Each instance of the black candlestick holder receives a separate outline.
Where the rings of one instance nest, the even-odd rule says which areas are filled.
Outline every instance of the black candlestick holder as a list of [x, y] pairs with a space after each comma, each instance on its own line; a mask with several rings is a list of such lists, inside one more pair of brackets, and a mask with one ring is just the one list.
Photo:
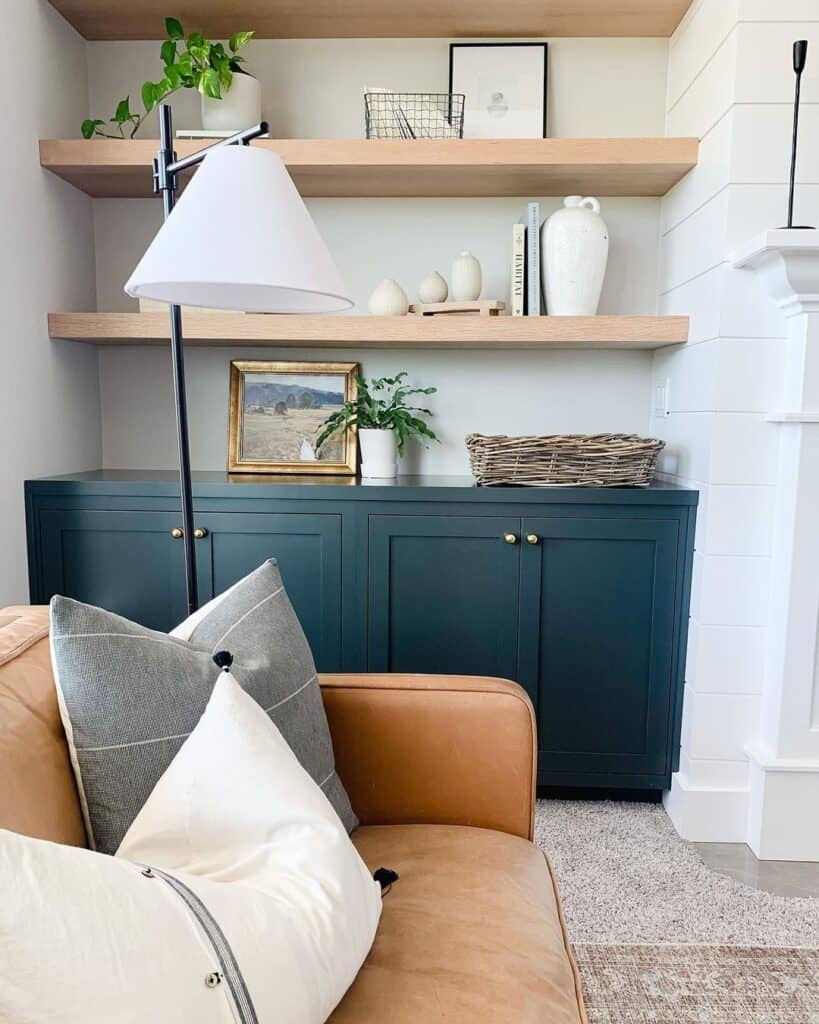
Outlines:
[[796, 40], [793, 45], [793, 67], [795, 75], [795, 88], [793, 120], [788, 209], [788, 215], [786, 228], [800, 230], [815, 230], [813, 226], [793, 224], [794, 200], [797, 150], [801, 84], [801, 77], [806, 64], [808, 44], [808, 40]]

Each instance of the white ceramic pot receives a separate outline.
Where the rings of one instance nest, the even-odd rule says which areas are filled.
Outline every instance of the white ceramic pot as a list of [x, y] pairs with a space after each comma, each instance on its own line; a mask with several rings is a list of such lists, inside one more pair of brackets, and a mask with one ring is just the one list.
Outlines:
[[361, 448], [361, 477], [367, 479], [377, 478], [390, 479], [397, 477], [397, 446], [396, 437], [393, 431], [384, 429], [365, 429], [358, 429], [358, 436]]
[[257, 125], [262, 119], [261, 87], [257, 79], [248, 74], [234, 73], [230, 89], [222, 92], [222, 99], [215, 99], [201, 95], [201, 112], [203, 130], [218, 132], [229, 132], [242, 130]]
[[452, 264], [451, 279], [451, 291], [452, 299], [459, 302], [474, 301], [480, 298], [482, 286], [482, 275], [480, 262], [468, 251], [463, 251]]
[[447, 283], [440, 273], [434, 271], [423, 278], [418, 287], [419, 302], [427, 304], [445, 302], [448, 295], [448, 288]]
[[408, 314], [408, 297], [398, 283], [391, 279], [383, 279], [370, 296], [368, 304], [371, 315], [378, 316], [399, 316]]
[[609, 236], [607, 227], [600, 213], [599, 201], [592, 197], [569, 196], [564, 201], [564, 207], [551, 215], [544, 224], [542, 230], [542, 274], [547, 310], [550, 315], [571, 316], [591, 316], [597, 313], [608, 258]]

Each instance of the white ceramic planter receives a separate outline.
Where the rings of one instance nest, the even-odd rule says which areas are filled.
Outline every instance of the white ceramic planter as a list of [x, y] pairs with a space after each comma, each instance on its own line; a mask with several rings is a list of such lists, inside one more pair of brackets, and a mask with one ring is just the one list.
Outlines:
[[596, 316], [606, 268], [609, 245], [608, 229], [600, 213], [599, 201], [592, 197], [569, 196], [564, 201], [564, 208], [557, 211], [548, 218], [542, 229], [542, 276], [547, 310], [550, 315], [567, 316]]
[[371, 315], [378, 316], [399, 316], [408, 314], [408, 297], [402, 288], [392, 279], [383, 279], [370, 296], [368, 305]]
[[241, 73], [234, 73], [230, 89], [223, 92], [221, 99], [215, 99], [202, 95], [201, 100], [201, 114], [203, 130], [216, 132], [237, 131], [257, 125], [262, 119], [261, 87], [257, 79], [250, 75]]
[[379, 478], [384, 479], [391, 479], [397, 477], [397, 445], [395, 433], [389, 429], [358, 429], [358, 436], [361, 448], [361, 476], [365, 479]]

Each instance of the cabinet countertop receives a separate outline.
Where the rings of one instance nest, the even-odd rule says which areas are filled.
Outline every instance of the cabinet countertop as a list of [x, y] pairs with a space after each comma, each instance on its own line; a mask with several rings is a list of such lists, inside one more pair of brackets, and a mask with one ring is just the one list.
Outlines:
[[[699, 491], [657, 479], [647, 488], [557, 487], [547, 488], [516, 486], [481, 487], [469, 475], [448, 475], [400, 476], [394, 480], [363, 481], [360, 477], [340, 476], [280, 476], [233, 474], [217, 471], [193, 472], [194, 497], [246, 497], [280, 499], [308, 498], [342, 500], [370, 500], [463, 501], [492, 503], [567, 504], [697, 505]], [[27, 494], [98, 495], [107, 494], [170, 497], [178, 493], [179, 479], [176, 471], [102, 469], [26, 481]]]

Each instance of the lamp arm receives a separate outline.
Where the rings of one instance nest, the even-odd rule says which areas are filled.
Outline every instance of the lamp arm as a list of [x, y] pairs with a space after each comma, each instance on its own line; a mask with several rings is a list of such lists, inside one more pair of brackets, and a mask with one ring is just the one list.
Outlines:
[[251, 141], [268, 133], [269, 129], [268, 123], [264, 121], [255, 126], [236, 133], [188, 156], [174, 161], [167, 166], [166, 171], [168, 175], [175, 175], [191, 167], [199, 164], [213, 149], [235, 145], [246, 145]]

